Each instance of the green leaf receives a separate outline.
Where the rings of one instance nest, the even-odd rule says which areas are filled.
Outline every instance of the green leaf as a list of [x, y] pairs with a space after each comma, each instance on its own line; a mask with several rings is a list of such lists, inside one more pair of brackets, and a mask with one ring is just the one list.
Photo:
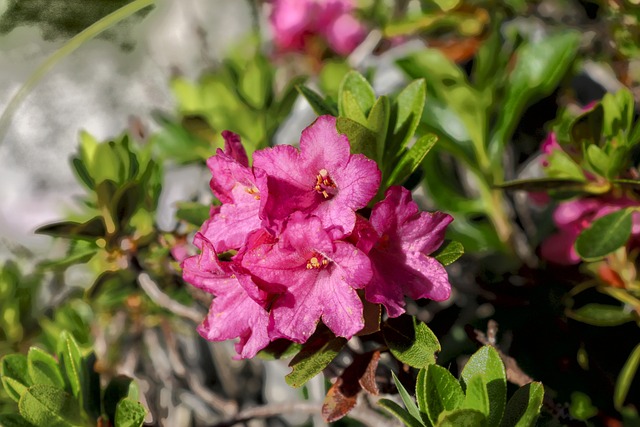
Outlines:
[[29, 375], [28, 368], [28, 360], [24, 355], [18, 354], [10, 354], [3, 357], [2, 359], [0, 372], [3, 386], [9, 397], [18, 402], [21, 396], [26, 392], [28, 387], [33, 384]]
[[577, 146], [581, 146], [584, 142], [590, 146], [599, 144], [602, 137], [604, 114], [604, 110], [601, 104], [599, 103], [592, 108], [582, 113], [571, 123], [569, 132], [570, 132], [572, 142]]
[[[436, 427], [475, 427], [484, 426], [486, 421], [486, 418], [482, 412], [472, 409], [458, 409], [448, 413], [443, 413]], [[495, 424], [487, 424], [485, 425], [491, 426]]]
[[546, 168], [546, 172], [549, 177], [556, 178], [562, 178], [570, 180], [582, 181], [586, 181], [582, 167], [575, 162], [566, 152], [559, 150], [554, 150], [547, 158], [550, 165]]
[[503, 148], [508, 142], [527, 105], [536, 100], [551, 93], [568, 70], [576, 54], [580, 41], [580, 34], [574, 31], [564, 31], [557, 34], [540, 39], [532, 40], [518, 48], [514, 56], [517, 60], [509, 77], [505, 95], [490, 143], [489, 150], [493, 163], [501, 161]]
[[404, 409], [394, 401], [387, 399], [383, 398], [378, 400], [378, 404], [384, 409], [394, 416], [399, 420], [404, 423], [405, 426], [412, 427], [424, 427], [424, 424], [419, 420], [412, 416], [408, 411]]
[[422, 419], [419, 408], [418, 407], [408, 392], [399, 380], [392, 370], [392, 376], [397, 389], [405, 407], [409, 414], [414, 418], [418, 420]]
[[376, 146], [375, 156], [371, 158], [376, 160], [380, 169], [383, 170], [385, 165], [384, 152], [390, 117], [390, 113], [391, 105], [388, 97], [384, 96], [380, 96], [372, 107], [368, 117], [368, 123], [367, 127], [373, 131], [377, 135]]
[[586, 394], [581, 392], [576, 391], [576, 392], [571, 393], [571, 403], [569, 409], [569, 411], [572, 417], [582, 421], [585, 421], [597, 415], [599, 410], [592, 404], [590, 397]]
[[297, 85], [296, 88], [301, 95], [307, 100], [314, 111], [319, 115], [327, 115], [338, 116], [338, 110], [336, 106], [325, 100], [321, 96], [311, 89], [303, 85]]
[[71, 221], [66, 221], [45, 225], [35, 230], [35, 234], [43, 234], [55, 237], [61, 237], [65, 238], [87, 240], [92, 241], [97, 239], [106, 235], [106, 228], [102, 217], [97, 216], [83, 223], [79, 223]]
[[350, 119], [363, 125], [363, 126], [367, 126], [368, 124], [367, 118], [365, 114], [362, 110], [356, 98], [350, 91], [345, 91], [347, 92], [343, 92], [341, 99], [342, 100], [341, 107], [342, 105], [341, 117], [344, 117]]
[[361, 74], [356, 71], [351, 71], [345, 75], [341, 83], [338, 94], [338, 110], [341, 116], [345, 116], [352, 119], [355, 119], [346, 113], [348, 109], [353, 109], [354, 106], [346, 106], [345, 103], [349, 96], [353, 97], [349, 102], [355, 101], [357, 107], [363, 114], [366, 117], [374, 104], [376, 100], [375, 92], [367, 80]]
[[93, 351], [81, 358], [82, 370], [81, 399], [80, 399], [87, 414], [96, 419], [100, 417], [102, 413], [102, 404], [101, 391], [100, 376], [97, 371], [96, 373], [95, 366], [97, 359]]
[[0, 414], [0, 427], [35, 427], [19, 415], [15, 414]]
[[28, 364], [28, 371], [33, 384], [44, 384], [54, 386], [60, 388], [64, 388], [64, 381], [57, 361], [50, 355], [44, 351], [36, 347], [30, 347], [27, 358]]
[[490, 407], [488, 391], [484, 380], [481, 375], [476, 375], [471, 377], [468, 383], [465, 384], [466, 388], [464, 401], [461, 407], [465, 408], [478, 410], [488, 417], [490, 414]]
[[412, 82], [399, 93], [396, 99], [397, 111], [396, 109], [395, 125], [393, 131], [393, 150], [389, 154], [394, 155], [403, 147], [405, 147], [414, 134], [420, 121], [425, 104], [426, 94], [426, 81], [422, 78]]
[[601, 258], [613, 252], [627, 243], [631, 234], [633, 209], [622, 209], [601, 217], [597, 219], [587, 228], [582, 231], [577, 238], [575, 244], [575, 250], [582, 259], [586, 261], [593, 261]]
[[489, 415], [487, 419], [488, 426], [495, 426], [499, 425], [505, 408], [506, 400], [506, 375], [504, 366], [497, 351], [492, 346], [484, 346], [471, 356], [461, 373], [461, 381], [464, 390], [476, 376], [480, 377], [486, 389], [489, 400]]
[[86, 166], [84, 162], [79, 158], [73, 158], [72, 163], [73, 169], [80, 180], [89, 190], [93, 190], [95, 187], [95, 182], [88, 171]]
[[461, 387], [459, 383], [447, 369], [436, 364], [432, 364], [420, 370], [417, 380], [416, 391], [416, 395], [419, 407], [421, 412], [427, 415], [432, 424], [436, 424], [440, 414], [445, 411], [452, 411], [458, 408], [462, 403], [464, 399], [464, 395]]
[[504, 416], [501, 422], [501, 427], [534, 427], [542, 406], [544, 395], [544, 388], [542, 384], [538, 382], [532, 382], [520, 388], [516, 391], [507, 404]]
[[629, 322], [634, 321], [636, 317], [633, 312], [627, 311], [624, 307], [620, 306], [594, 303], [589, 303], [575, 310], [567, 310], [567, 316], [581, 322], [597, 326], [617, 326]]
[[76, 402], [69, 394], [60, 389], [53, 386], [41, 384], [37, 384], [29, 388], [27, 392], [22, 396], [18, 404], [21, 416], [29, 422], [38, 427], [70, 427], [81, 426], [83, 423], [80, 417], [80, 412]]
[[239, 92], [247, 103], [252, 107], [258, 109], [262, 109], [270, 96], [271, 88], [271, 78], [269, 66], [265, 61], [260, 60], [260, 57], [256, 57], [255, 60], [251, 61], [247, 64], [240, 77], [238, 88]]
[[143, 425], [146, 414], [145, 408], [139, 403], [129, 398], [125, 398], [118, 403], [115, 416], [115, 425], [119, 427], [140, 427]]
[[437, 360], [435, 354], [441, 350], [440, 344], [435, 335], [424, 323], [419, 321], [414, 317], [407, 315], [403, 315], [396, 318], [390, 318], [383, 324], [382, 329], [383, 335], [386, 343], [394, 357], [410, 366], [417, 368], [422, 368], [434, 363]]
[[555, 190], [566, 191], [585, 191], [590, 183], [583, 179], [561, 178], [538, 178], [534, 179], [521, 179], [509, 181], [497, 185], [495, 186], [507, 190], [522, 190], [535, 192]]
[[351, 70], [350, 66], [342, 59], [328, 59], [323, 62], [323, 66], [318, 77], [319, 79], [319, 86], [323, 93], [335, 99], [339, 99], [339, 91], [345, 77]]
[[430, 256], [434, 257], [444, 266], [450, 265], [458, 259], [464, 254], [464, 247], [460, 242], [448, 240], [445, 240], [441, 247]]
[[285, 377], [286, 383], [293, 387], [300, 387], [323, 370], [337, 355], [347, 342], [347, 340], [341, 337], [336, 337], [326, 328], [320, 327], [307, 341], [303, 346], [301, 351], [294, 357], [289, 364], [293, 371]]
[[177, 205], [176, 217], [181, 220], [198, 227], [202, 226], [203, 222], [208, 219], [211, 207], [197, 202], [179, 202]]
[[136, 397], [137, 390], [137, 386], [133, 379], [130, 378], [123, 375], [119, 375], [111, 380], [105, 389], [103, 398], [104, 412], [110, 420], [115, 420], [118, 403], [123, 399], [127, 397], [133, 398]]
[[337, 118], [336, 127], [339, 133], [346, 135], [349, 140], [351, 147], [351, 152], [355, 154], [359, 153], [363, 154], [371, 159], [375, 159], [376, 155], [377, 135], [365, 126], [350, 119], [343, 117]]
[[638, 344], [632, 351], [619, 374], [615, 385], [614, 394], [614, 405], [616, 409], [621, 410], [635, 376], [640, 365], [640, 344]]
[[132, 217], [140, 206], [143, 194], [140, 184], [137, 182], [128, 182], [117, 189], [112, 199], [109, 204], [111, 215], [113, 219], [118, 226], [120, 230], [124, 230]]
[[83, 373], [82, 366], [82, 356], [79, 348], [73, 336], [68, 331], [63, 331], [61, 334], [57, 344], [57, 350], [58, 356], [67, 387], [77, 399], [81, 397], [82, 377]]
[[387, 179], [386, 178], [385, 188], [394, 185], [402, 185], [405, 181], [419, 166], [438, 140], [437, 136], [433, 134], [427, 134], [418, 139], [412, 147], [406, 150]]
[[595, 172], [602, 176], [607, 177], [609, 176], [608, 171], [610, 170], [611, 162], [610, 158], [603, 149], [595, 145], [592, 144], [587, 146], [585, 153], [589, 164]]

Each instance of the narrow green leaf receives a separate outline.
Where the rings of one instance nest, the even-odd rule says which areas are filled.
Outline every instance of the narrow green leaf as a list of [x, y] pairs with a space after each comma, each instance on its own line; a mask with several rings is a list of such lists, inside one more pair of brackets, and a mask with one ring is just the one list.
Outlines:
[[422, 368], [428, 365], [435, 363], [436, 359], [435, 354], [441, 350], [440, 344], [435, 335], [424, 323], [419, 321], [414, 317], [407, 315], [403, 315], [399, 317], [389, 319], [382, 325], [382, 330], [385, 341], [391, 352], [398, 360], [411, 366], [417, 368]]
[[461, 387], [459, 383], [447, 369], [435, 364], [433, 364], [421, 369], [418, 376], [416, 390], [416, 395], [419, 407], [421, 412], [427, 415], [432, 424], [436, 424], [441, 413], [445, 411], [452, 411], [460, 407], [464, 399], [464, 395]]
[[125, 398], [118, 403], [115, 416], [115, 426], [120, 427], [140, 427], [143, 425], [146, 414], [145, 408], [139, 403], [129, 398]]
[[589, 303], [575, 310], [567, 310], [567, 316], [581, 322], [597, 326], [617, 326], [629, 322], [634, 321], [636, 317], [633, 312], [625, 310], [624, 307], [620, 306], [594, 303]]
[[73, 169], [80, 180], [89, 190], [93, 190], [95, 187], [95, 182], [88, 171], [85, 164], [83, 163], [81, 159], [77, 158], [73, 158], [72, 163]]
[[20, 398], [19, 405], [20, 414], [29, 422], [38, 427], [70, 427], [81, 426], [83, 423], [80, 417], [80, 412], [76, 402], [69, 394], [60, 389], [49, 385], [39, 384], [30, 387], [26, 393]]
[[632, 220], [633, 209], [622, 209], [597, 219], [587, 228], [582, 231], [577, 238], [575, 244], [576, 251], [581, 258], [586, 261], [593, 261], [601, 258], [605, 256], [626, 244], [631, 234]]
[[393, 135], [393, 143], [395, 147], [391, 155], [395, 155], [403, 146], [404, 148], [413, 136], [421, 119], [426, 97], [426, 84], [425, 80], [421, 78], [412, 82], [399, 93], [396, 99], [397, 109], [397, 113]]
[[106, 228], [102, 217], [98, 216], [83, 223], [79, 223], [71, 221], [66, 221], [45, 225], [35, 230], [35, 234], [43, 234], [55, 237], [59, 237], [92, 241], [98, 238], [106, 235]]
[[392, 376], [397, 389], [405, 407], [409, 414], [413, 417], [418, 420], [422, 419], [419, 408], [418, 407], [409, 393], [402, 384], [392, 370]]
[[336, 126], [339, 133], [346, 135], [349, 140], [351, 148], [351, 152], [355, 154], [359, 153], [363, 154], [371, 159], [375, 159], [376, 153], [377, 135], [365, 126], [350, 119], [343, 117], [339, 117], [336, 122]]
[[30, 347], [27, 358], [28, 362], [28, 371], [33, 384], [46, 384], [60, 388], [64, 388], [64, 381], [57, 361], [50, 355], [44, 351], [36, 347]]
[[451, 264], [461, 257], [464, 253], [464, 249], [463, 245], [459, 242], [450, 240], [445, 240], [441, 247], [435, 252], [431, 256], [435, 257], [444, 267]]
[[21, 354], [9, 354], [2, 358], [0, 375], [1, 374], [3, 386], [8, 395], [14, 400], [18, 402], [20, 398], [27, 390], [27, 389], [32, 383], [28, 370], [28, 358]]
[[352, 100], [356, 102], [358, 109], [362, 112], [364, 116], [368, 115], [376, 100], [375, 92], [369, 83], [361, 74], [356, 71], [351, 71], [346, 74], [341, 83], [338, 94], [338, 110], [341, 116], [345, 116], [354, 119], [347, 114], [347, 109], [354, 107], [352, 106], [346, 106], [345, 101], [347, 100], [346, 93], [350, 93]]
[[300, 387], [323, 370], [337, 355], [347, 342], [345, 338], [336, 337], [327, 329], [323, 329], [315, 332], [303, 346], [302, 350], [294, 357], [289, 364], [293, 371], [285, 377], [286, 382], [293, 387]]
[[441, 417], [436, 427], [478, 427], [486, 425], [491, 426], [496, 424], [485, 424], [486, 418], [482, 412], [472, 409], [458, 409], [449, 413], [445, 412]]
[[338, 110], [336, 106], [324, 100], [321, 96], [311, 89], [303, 85], [297, 85], [296, 88], [301, 95], [307, 100], [314, 111], [319, 115], [327, 115], [338, 116]]
[[492, 346], [484, 346], [471, 356], [461, 373], [461, 380], [463, 388], [465, 390], [475, 376], [480, 377], [483, 383], [486, 388], [489, 399], [489, 414], [487, 421], [489, 426], [495, 426], [499, 425], [505, 408], [506, 400], [506, 375], [504, 366], [497, 351]]
[[385, 164], [384, 153], [386, 140], [390, 119], [390, 113], [391, 105], [388, 96], [380, 96], [374, 104], [369, 114], [367, 127], [373, 131], [377, 135], [375, 157], [371, 157], [377, 162], [380, 169], [384, 171]]
[[57, 350], [58, 356], [67, 388], [77, 398], [81, 398], [82, 374], [82, 356], [79, 348], [73, 336], [68, 331], [63, 331], [61, 334], [57, 344]]
[[395, 402], [391, 400], [383, 398], [383, 399], [378, 400], [378, 405], [394, 416], [399, 420], [406, 426], [411, 427], [424, 427], [423, 423], [414, 417], [407, 411]]
[[412, 147], [406, 150], [387, 179], [385, 187], [388, 187], [394, 185], [402, 185], [405, 181], [419, 166], [438, 140], [437, 136], [433, 134], [427, 134], [418, 139]]
[[640, 365], [640, 344], [638, 344], [632, 351], [619, 374], [615, 385], [614, 394], [614, 404], [617, 410], [621, 410], [635, 376]]

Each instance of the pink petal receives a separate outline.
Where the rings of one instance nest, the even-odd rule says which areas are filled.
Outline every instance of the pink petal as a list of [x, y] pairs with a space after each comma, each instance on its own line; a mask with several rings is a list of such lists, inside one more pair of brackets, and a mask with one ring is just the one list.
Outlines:
[[237, 161], [241, 165], [248, 167], [249, 163], [247, 155], [245, 150], [241, 142], [241, 139], [239, 135], [227, 130], [224, 130], [221, 135], [225, 141], [224, 153]]
[[305, 170], [310, 172], [314, 179], [321, 169], [326, 169], [331, 175], [347, 165], [350, 157], [350, 145], [346, 136], [338, 133], [336, 126], [336, 117], [325, 115], [317, 118], [313, 124], [303, 130], [300, 141], [300, 145], [302, 166]]
[[320, 303], [323, 308], [322, 319], [325, 324], [335, 335], [349, 339], [364, 327], [363, 310], [363, 305], [356, 291], [338, 274], [332, 272], [318, 277], [318, 284], [320, 288]]
[[324, 33], [331, 48], [337, 53], [341, 55], [349, 55], [364, 39], [367, 33], [365, 27], [350, 14], [343, 14], [324, 28]]

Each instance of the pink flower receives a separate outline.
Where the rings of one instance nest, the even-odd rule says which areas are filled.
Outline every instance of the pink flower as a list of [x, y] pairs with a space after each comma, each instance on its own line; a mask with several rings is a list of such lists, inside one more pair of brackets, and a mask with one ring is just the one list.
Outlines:
[[369, 252], [373, 271], [373, 278], [364, 290], [367, 301], [384, 304], [390, 317], [396, 317], [404, 312], [404, 294], [413, 299], [427, 298], [438, 301], [446, 300], [450, 296], [451, 288], [446, 270], [437, 260], [429, 256], [443, 244], [446, 227], [453, 219], [450, 215], [440, 212], [420, 212], [409, 191], [403, 187], [393, 186], [387, 190], [385, 199], [374, 206], [369, 221], [380, 237], [377, 243]]
[[320, 37], [326, 40], [332, 50], [341, 55], [349, 55], [366, 36], [366, 29], [352, 16], [353, 4], [351, 0], [275, 0], [270, 20], [273, 29], [275, 45], [282, 51], [306, 51], [310, 39], [314, 37]]
[[212, 341], [222, 341], [235, 338], [240, 338], [236, 346], [236, 350], [241, 358], [250, 358], [254, 356], [271, 341], [268, 333], [269, 313], [265, 308], [268, 301], [268, 295], [256, 286], [249, 276], [231, 262], [221, 262], [212, 244], [199, 232], [194, 239], [194, 244], [201, 250], [201, 254], [186, 259], [183, 263], [183, 276], [185, 280], [195, 286], [215, 295], [207, 317], [198, 328], [198, 332], [205, 338]]
[[364, 327], [363, 306], [356, 290], [365, 287], [372, 275], [370, 261], [365, 254], [347, 242], [334, 240], [324, 228], [319, 218], [295, 212], [288, 221], [277, 243], [262, 245], [246, 252], [243, 257], [241, 264], [265, 286], [275, 286], [276, 290], [286, 289], [285, 293], [274, 300], [271, 309], [273, 324], [272, 339], [283, 337], [296, 342], [305, 342], [314, 331], [320, 318], [337, 336], [350, 338]]
[[[558, 229], [557, 233], [547, 238], [541, 245], [541, 253], [542, 257], [556, 264], [567, 265], [578, 264], [581, 260], [574, 248], [575, 242], [579, 234], [595, 220], [601, 217], [627, 207], [640, 205], [637, 201], [626, 198], [608, 198], [604, 197], [598, 198], [590, 198], [576, 199], [559, 203], [553, 215], [554, 223]], [[640, 237], [640, 216], [634, 213], [632, 234]]]
[[208, 159], [207, 164], [212, 174], [210, 186], [214, 194], [224, 205], [212, 208], [211, 217], [203, 226], [201, 231], [207, 239], [211, 241], [218, 252], [222, 252], [233, 249], [239, 249], [250, 232], [258, 229], [262, 226], [261, 213], [267, 200], [267, 181], [265, 173], [258, 169], [249, 168], [246, 153], [240, 142], [238, 135], [226, 131], [222, 133], [225, 140], [225, 151], [218, 149], [216, 155]]
[[348, 234], [353, 230], [356, 220], [355, 211], [366, 206], [377, 192], [381, 178], [381, 174], [375, 162], [361, 154], [351, 155], [348, 138], [336, 131], [336, 118], [329, 116], [322, 116], [302, 132], [299, 150], [291, 146], [278, 146], [258, 151], [254, 155], [254, 167], [264, 170], [268, 176], [269, 199], [266, 203], [264, 214], [273, 228], [295, 211], [300, 211], [314, 215], [320, 218], [325, 228], [337, 228], [336, 234]]

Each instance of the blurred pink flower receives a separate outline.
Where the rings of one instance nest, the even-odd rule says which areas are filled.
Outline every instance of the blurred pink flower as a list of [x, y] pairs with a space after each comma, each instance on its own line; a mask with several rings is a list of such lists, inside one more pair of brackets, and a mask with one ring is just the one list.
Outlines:
[[[543, 258], [554, 263], [564, 265], [578, 264], [581, 260], [573, 247], [579, 234], [595, 220], [601, 217], [627, 207], [640, 205], [637, 201], [626, 198], [593, 197], [572, 200], [559, 203], [553, 215], [553, 220], [558, 230], [556, 234], [551, 235], [541, 244], [541, 254]], [[640, 236], [640, 215], [634, 212], [632, 234], [634, 236]]]
[[275, 45], [282, 51], [305, 51], [309, 41], [313, 37], [320, 37], [324, 39], [332, 50], [341, 55], [347, 55], [353, 51], [364, 38], [366, 34], [366, 28], [352, 16], [354, 6], [352, 0], [274, 0], [273, 5], [273, 10], [270, 17], [270, 21], [273, 29]]
[[451, 288], [446, 270], [435, 258], [428, 256], [442, 245], [446, 228], [453, 219], [450, 215], [440, 212], [420, 212], [409, 191], [403, 187], [393, 186], [387, 190], [385, 199], [374, 206], [369, 221], [380, 237], [377, 243], [368, 254], [371, 260], [373, 271], [373, 278], [364, 290], [367, 301], [384, 304], [390, 317], [396, 317], [404, 313], [404, 295], [408, 296], [414, 300], [424, 298], [440, 301], [449, 299]]

